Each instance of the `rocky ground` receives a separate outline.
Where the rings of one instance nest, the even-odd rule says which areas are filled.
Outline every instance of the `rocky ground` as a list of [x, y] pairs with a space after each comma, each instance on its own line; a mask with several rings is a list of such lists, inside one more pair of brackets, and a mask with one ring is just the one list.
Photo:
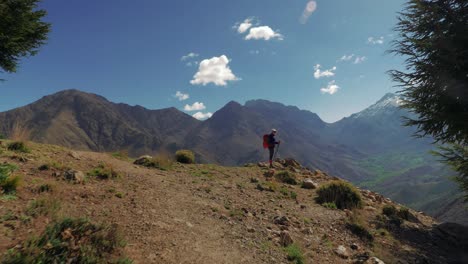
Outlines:
[[[126, 256], [135, 263], [464, 263], [468, 263], [467, 230], [461, 226], [449, 224], [439, 225], [429, 216], [410, 210], [410, 218], [394, 225], [382, 213], [382, 208], [387, 205], [401, 206], [375, 193], [365, 190], [359, 190], [364, 202], [362, 209], [342, 210], [327, 208], [315, 202], [316, 188], [331, 181], [341, 180], [320, 171], [304, 168], [292, 160], [280, 160], [272, 171], [263, 164], [248, 164], [244, 167], [224, 167], [208, 164], [187, 165], [175, 163], [163, 170], [147, 168], [133, 164], [133, 160], [121, 156], [106, 153], [78, 152], [55, 146], [28, 143], [31, 153], [19, 153], [7, 150], [5, 141], [0, 147], [0, 163], [14, 164], [19, 168], [13, 173], [23, 178], [15, 195], [0, 195], [0, 253], [20, 249], [26, 240], [42, 233], [47, 225], [64, 217], [83, 217], [97, 223], [116, 224], [126, 242], [126, 246], [115, 254]], [[28, 214], [31, 202], [39, 200], [53, 201], [54, 206], [40, 215]], [[107, 179], [91, 176], [93, 169], [102, 166], [118, 173], [119, 177]], [[274, 177], [275, 173], [286, 170], [293, 174], [299, 184], [284, 184]], [[361, 227], [365, 231], [359, 232], [352, 228], [353, 224]]]

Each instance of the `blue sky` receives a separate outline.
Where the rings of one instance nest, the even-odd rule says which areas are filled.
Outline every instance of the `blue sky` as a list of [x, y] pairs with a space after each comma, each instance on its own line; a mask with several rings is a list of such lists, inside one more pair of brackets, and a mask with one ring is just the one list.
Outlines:
[[[97, 1], [93, 0], [43, 0], [41, 7], [48, 11], [47, 21], [53, 23], [48, 42], [36, 56], [22, 60], [18, 73], [0, 76], [8, 81], [1, 83], [0, 112], [33, 102], [45, 95], [65, 89], [73, 88], [102, 95], [112, 101], [140, 105], [152, 109], [174, 106], [182, 110], [188, 104], [187, 113], [201, 117], [214, 112], [232, 100], [242, 103], [248, 100], [261, 98], [296, 106], [316, 113], [327, 122], [332, 122], [365, 108], [380, 99], [385, 93], [396, 91], [385, 71], [402, 67], [402, 59], [385, 53], [393, 36], [392, 28], [396, 22], [397, 12], [402, 10], [403, 0], [244, 0], [230, 1], [208, 0], [134, 0]], [[177, 91], [190, 97], [182, 102], [175, 95]], [[238, 29], [244, 21], [243, 29]], [[191, 53], [191, 57], [182, 59]]]

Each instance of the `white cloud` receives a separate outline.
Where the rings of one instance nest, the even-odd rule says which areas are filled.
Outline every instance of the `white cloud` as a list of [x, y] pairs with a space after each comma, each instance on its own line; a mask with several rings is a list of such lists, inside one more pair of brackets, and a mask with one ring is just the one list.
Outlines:
[[357, 56], [356, 57], [353, 63], [354, 64], [359, 64], [365, 61], [366, 60], [368, 59], [364, 56], [361, 57]]
[[199, 112], [196, 113], [192, 115], [192, 116], [197, 119], [200, 120], [206, 119], [212, 117], [213, 114], [210, 112], [205, 113]]
[[335, 94], [340, 88], [338, 85], [337, 86], [334, 80], [330, 82], [329, 82], [327, 86], [328, 87], [322, 88], [319, 90], [323, 93], [327, 93], [331, 95]]
[[205, 107], [204, 103], [196, 102], [191, 105], [185, 105], [184, 110], [187, 111], [198, 111], [206, 109], [206, 105]]
[[186, 60], [195, 58], [199, 56], [199, 54], [191, 52], [189, 53], [188, 54], [181, 57], [181, 61], [186, 61]]
[[335, 72], [333, 71], [336, 71], [337, 67], [335, 66], [328, 70], [322, 71], [320, 70], [321, 66], [322, 65], [318, 64], [314, 67], [315, 72], [314, 73], [314, 77], [317, 79], [319, 79], [323, 77], [331, 77], [335, 75]]
[[369, 37], [367, 43], [369, 44], [376, 45], [380, 45], [384, 43], [384, 37], [382, 36], [380, 37]]
[[175, 95], [175, 96], [179, 101], [183, 101], [189, 99], [189, 94], [185, 94], [179, 91], [177, 91]]
[[349, 61], [353, 59], [355, 55], [354, 54], [348, 55], [344, 54], [346, 55], [344, 55], [338, 60], [341, 61]]
[[189, 67], [198, 65], [199, 62], [197, 61], [189, 61], [191, 62], [187, 62], [186, 65], [187, 66]]
[[245, 33], [248, 29], [252, 27], [253, 23], [252, 25], [252, 18], [248, 18], [250, 19], [245, 19], [243, 23], [238, 24], [237, 30], [239, 34], [241, 34]]
[[190, 82], [193, 85], [200, 85], [198, 84], [206, 85], [212, 83], [218, 86], [226, 86], [228, 81], [235, 81], [240, 79], [235, 76], [231, 70], [228, 65], [230, 61], [225, 55], [218, 57], [214, 57], [210, 59], [206, 59], [200, 62], [198, 71]]
[[300, 23], [305, 24], [314, 11], [316, 11], [317, 7], [317, 5], [316, 1], [309, 1], [306, 5], [305, 9], [304, 9], [303, 13], [300, 18]]
[[260, 52], [259, 50], [250, 50], [249, 53], [253, 55], [257, 55], [261, 53]]
[[283, 36], [279, 33], [276, 32], [268, 26], [258, 26], [260, 27], [256, 27], [250, 28], [249, 34], [244, 38], [247, 40], [255, 39], [256, 40], [263, 39], [269, 41], [267, 40], [274, 39], [283, 40]]

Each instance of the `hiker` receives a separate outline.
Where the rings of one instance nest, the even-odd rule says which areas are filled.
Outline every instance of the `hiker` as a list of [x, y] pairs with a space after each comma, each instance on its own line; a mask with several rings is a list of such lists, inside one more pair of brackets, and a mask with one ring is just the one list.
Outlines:
[[265, 135], [264, 138], [264, 147], [267, 147], [269, 150], [269, 160], [270, 168], [273, 168], [273, 158], [275, 150], [276, 145], [280, 145], [280, 141], [276, 141], [275, 136], [277, 132], [277, 130], [276, 129], [272, 129], [271, 133], [269, 135]]

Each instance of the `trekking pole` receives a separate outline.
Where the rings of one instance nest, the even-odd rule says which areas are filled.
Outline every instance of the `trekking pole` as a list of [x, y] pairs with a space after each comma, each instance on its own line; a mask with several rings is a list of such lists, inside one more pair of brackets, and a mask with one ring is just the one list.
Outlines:
[[279, 150], [280, 144], [278, 144], [278, 148], [277, 146], [273, 159], [273, 162], [275, 160]]

